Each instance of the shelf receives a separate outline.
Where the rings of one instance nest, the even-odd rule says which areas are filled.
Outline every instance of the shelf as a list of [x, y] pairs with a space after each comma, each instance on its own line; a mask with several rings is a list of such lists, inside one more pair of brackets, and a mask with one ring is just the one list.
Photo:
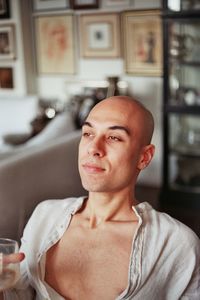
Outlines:
[[[200, 208], [200, 147], [198, 147], [199, 142], [200, 118], [200, 91], [199, 87], [200, 57], [199, 53], [200, 41], [199, 29], [200, 27], [200, 4], [196, 2], [198, 9], [189, 10], [173, 11], [168, 9], [169, 1], [163, 0], [163, 10], [162, 14], [163, 24], [163, 100], [163, 160], [161, 201], [168, 203], [176, 203], [179, 208], [184, 205], [188, 207], [196, 207]], [[176, 2], [180, 4], [178, 8], [184, 3], [182, 2]], [[192, 3], [188, 1], [185, 6]], [[172, 0], [171, 4], [176, 4]], [[192, 36], [192, 40], [187, 38]]]
[[171, 154], [172, 154], [176, 155], [180, 157], [180, 156], [188, 158], [199, 158], [200, 160], [200, 148], [197, 154], [197, 151], [192, 151], [191, 149], [187, 149], [183, 147], [182, 148], [178, 148], [172, 147], [174, 148], [170, 148], [170, 150]]
[[195, 186], [197, 187], [184, 185], [173, 183], [171, 184], [170, 185], [171, 190], [178, 191], [182, 192], [191, 193], [197, 194], [200, 193], [200, 186]]
[[177, 11], [171, 11], [166, 9], [166, 10], [163, 11], [162, 16], [164, 19], [167, 18], [172, 19], [176, 19], [176, 21], [183, 19], [197, 18], [198, 20], [200, 13], [200, 9], [196, 10], [189, 10], [185, 11], [183, 10], [175, 12]]
[[200, 114], [200, 105], [192, 106], [188, 106], [184, 105], [186, 106], [181, 105], [183, 106], [177, 105], [165, 104], [164, 107], [164, 112], [167, 113], [185, 114], [189, 114], [196, 115]]
[[169, 58], [170, 62], [171, 65], [176, 63], [177, 64], [184, 66], [193, 67], [200, 67], [200, 61], [187, 61], [176, 58], [171, 57]]

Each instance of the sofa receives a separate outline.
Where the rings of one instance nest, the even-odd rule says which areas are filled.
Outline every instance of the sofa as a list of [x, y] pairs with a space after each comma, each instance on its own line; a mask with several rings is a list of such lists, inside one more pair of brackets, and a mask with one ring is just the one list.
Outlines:
[[86, 192], [82, 187], [78, 171], [77, 161], [78, 153], [78, 146], [81, 134], [80, 130], [75, 129], [69, 123], [69, 119], [67, 115], [60, 117], [60, 120], [63, 118], [62, 122], [57, 119], [53, 123], [49, 124], [45, 131], [26, 144], [9, 151], [9, 155], [5, 156], [0, 162], [0, 210], [1, 214], [0, 229], [0, 236], [15, 239], [19, 241], [22, 235], [24, 227], [37, 204], [42, 201], [48, 199], [53, 199], [84, 195]]
[[[0, 161], [22, 152], [28, 148], [54, 140], [77, 129], [75, 122], [74, 117], [70, 111], [64, 108], [60, 111], [51, 105], [46, 104], [47, 106], [43, 108], [44, 104], [39, 101], [35, 98], [15, 100], [7, 98], [7, 101], [0, 99]], [[51, 117], [47, 118], [46, 114], [52, 107], [55, 114]]]

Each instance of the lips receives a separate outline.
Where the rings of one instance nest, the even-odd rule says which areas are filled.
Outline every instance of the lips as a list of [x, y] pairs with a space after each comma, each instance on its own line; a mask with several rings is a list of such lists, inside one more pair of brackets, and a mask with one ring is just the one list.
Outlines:
[[105, 171], [105, 168], [102, 167], [96, 164], [90, 163], [86, 163], [82, 165], [83, 169], [88, 173], [94, 174], [95, 173], [101, 173]]

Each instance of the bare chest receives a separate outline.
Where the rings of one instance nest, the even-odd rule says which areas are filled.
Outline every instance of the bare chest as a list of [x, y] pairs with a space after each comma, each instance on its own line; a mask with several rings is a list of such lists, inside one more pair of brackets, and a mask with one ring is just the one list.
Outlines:
[[68, 229], [59, 243], [58, 243], [49, 250], [47, 254], [45, 280], [57, 291], [67, 299], [75, 300], [76, 299], [107, 299], [105, 300], [114, 299], [126, 288], [128, 281], [128, 272], [130, 255], [132, 242], [133, 230], [131, 230], [131, 234], [125, 234], [115, 231], [94, 230], [77, 227], [73, 227]]

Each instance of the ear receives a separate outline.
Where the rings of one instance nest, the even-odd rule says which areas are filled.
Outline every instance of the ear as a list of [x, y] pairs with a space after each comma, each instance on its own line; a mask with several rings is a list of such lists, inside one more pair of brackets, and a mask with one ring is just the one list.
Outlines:
[[152, 144], [148, 145], [143, 147], [137, 167], [140, 170], [142, 170], [148, 166], [152, 159], [154, 155], [155, 150], [155, 146]]

